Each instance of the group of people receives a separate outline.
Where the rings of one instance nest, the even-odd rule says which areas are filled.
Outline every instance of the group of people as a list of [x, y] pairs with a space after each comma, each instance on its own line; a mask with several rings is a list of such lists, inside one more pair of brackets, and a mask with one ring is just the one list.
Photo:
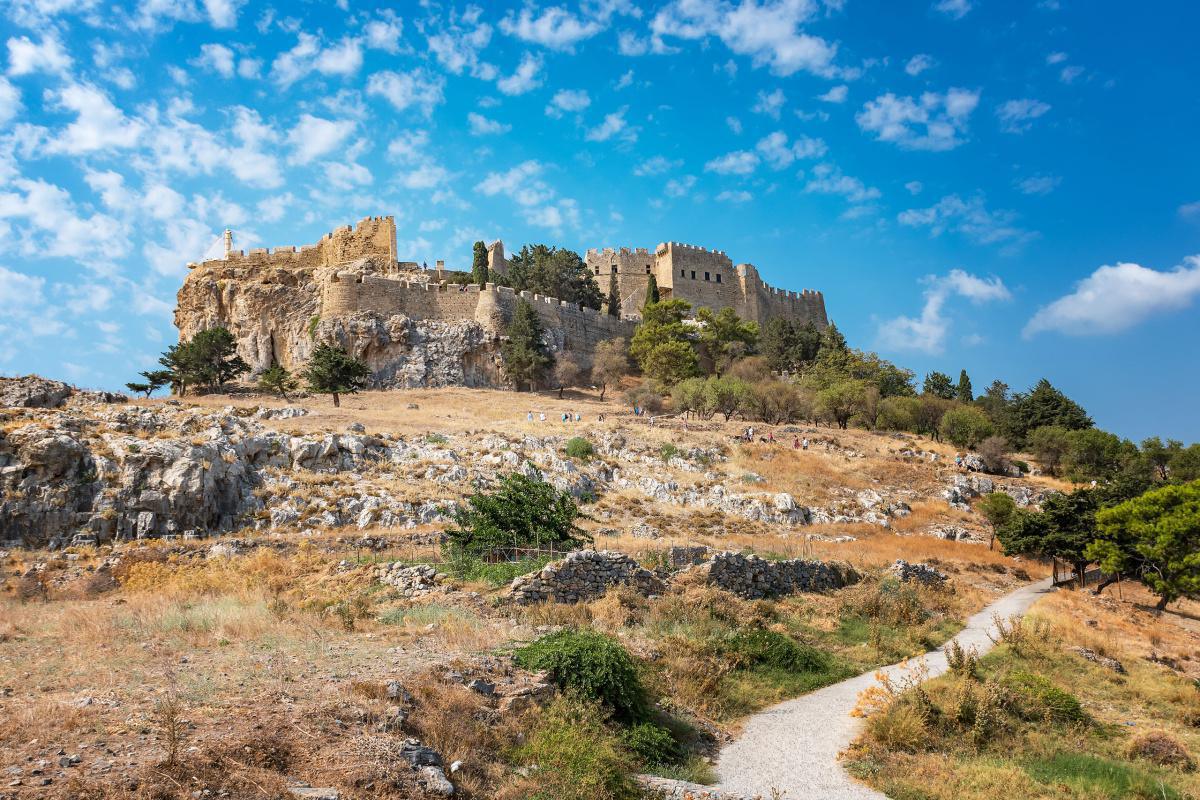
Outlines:
[[[578, 423], [582, 421], [582, 416], [578, 412], [572, 411], [565, 411], [561, 413], [560, 420], [563, 424], [574, 422]], [[545, 412], [538, 412], [537, 417], [537, 421], [545, 423], [547, 419]], [[527, 421], [532, 423], [535, 419], [535, 413], [531, 410], [527, 412]], [[603, 421], [604, 415], [600, 414], [599, 421]]]
[[[809, 440], [806, 436], [802, 438], [798, 436], [793, 439], [793, 448], [799, 450], [807, 450], [809, 447]], [[738, 439], [749, 443], [754, 441], [755, 433], [755, 427], [751, 425], [746, 427], [742, 435]], [[768, 431], [765, 436], [760, 436], [759, 440], [764, 443], [770, 444], [774, 444], [776, 440], [773, 431]]]

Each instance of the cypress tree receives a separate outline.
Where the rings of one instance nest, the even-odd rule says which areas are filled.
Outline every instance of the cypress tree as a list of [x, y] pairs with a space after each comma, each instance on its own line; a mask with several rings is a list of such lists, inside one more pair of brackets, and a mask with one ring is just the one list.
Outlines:
[[511, 322], [506, 329], [506, 340], [501, 347], [506, 371], [518, 388], [528, 385], [531, 389], [552, 365], [554, 361], [542, 339], [543, 327], [537, 313], [531, 304], [522, 299], [518, 303]]
[[607, 311], [610, 316], [619, 318], [621, 315], [621, 306], [618, 288], [617, 274], [612, 274], [610, 278], [610, 283], [607, 304]]
[[473, 252], [472, 281], [481, 286], [485, 285], [488, 281], [488, 258], [486, 244], [482, 241], [478, 241], [474, 243]]
[[956, 392], [956, 398], [959, 402], [966, 403], [970, 403], [974, 401], [973, 386], [967, 373], [964, 369], [960, 371]]
[[660, 302], [660, 296], [656, 277], [652, 272], [648, 278], [645, 302], [643, 308]]

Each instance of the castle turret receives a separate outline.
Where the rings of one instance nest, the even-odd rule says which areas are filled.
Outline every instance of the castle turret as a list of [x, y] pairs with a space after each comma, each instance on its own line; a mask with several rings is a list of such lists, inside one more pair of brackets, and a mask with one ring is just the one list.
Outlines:
[[228, 259], [233, 247], [233, 237], [231, 229], [227, 228], [224, 231], [224, 258]]

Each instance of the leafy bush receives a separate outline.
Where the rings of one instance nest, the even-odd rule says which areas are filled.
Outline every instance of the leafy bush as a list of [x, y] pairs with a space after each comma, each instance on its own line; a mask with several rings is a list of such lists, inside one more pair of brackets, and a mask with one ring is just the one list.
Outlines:
[[455, 526], [447, 531], [451, 548], [459, 554], [477, 555], [495, 551], [515, 553], [518, 549], [540, 547], [569, 548], [590, 541], [590, 537], [574, 523], [582, 514], [571, 495], [542, 480], [540, 474], [533, 478], [518, 472], [500, 476], [499, 488], [490, 494], [476, 493], [469, 498], [465, 507], [461, 506], [452, 514]]
[[604, 712], [596, 703], [587, 701], [575, 695], [567, 695], [558, 698], [545, 709], [527, 744], [515, 753], [520, 760], [537, 767], [513, 791], [500, 793], [503, 800], [632, 800], [639, 798], [640, 793], [631, 777], [631, 765], [618, 737], [605, 725]]
[[682, 453], [678, 447], [672, 443], [664, 443], [659, 449], [660, 458], [665, 462], [669, 462], [672, 458], [681, 457]]
[[729, 641], [729, 649], [748, 665], [768, 666], [795, 672], [815, 672], [827, 669], [831, 663], [828, 654], [808, 645], [798, 643], [789, 636], [767, 629], [754, 629], [739, 632]]
[[985, 412], [975, 406], [958, 406], [946, 411], [940, 422], [940, 434], [947, 440], [960, 447], [975, 448], [995, 431], [990, 419]]
[[587, 439], [583, 437], [574, 437], [566, 442], [565, 449], [566, 456], [582, 460], [589, 460], [595, 453], [595, 449], [592, 443]]
[[639, 760], [643, 764], [649, 767], [674, 764], [680, 760], [682, 754], [679, 746], [670, 731], [663, 727], [650, 722], [643, 722], [622, 731], [621, 737], [625, 745]]
[[628, 723], [645, 719], [648, 706], [646, 695], [635, 662], [622, 645], [613, 638], [591, 630], [563, 630], [544, 637], [518, 650], [515, 655], [516, 664], [526, 669], [547, 672], [551, 680], [564, 690], [572, 690], [589, 699], [600, 701], [613, 710], [617, 718]]
[[1088, 719], [1078, 699], [1068, 692], [1059, 688], [1043, 676], [1027, 672], [1019, 671], [1006, 676], [1005, 684], [1017, 694], [1023, 717], [1030, 718], [1042, 717], [1050, 721], [1068, 723], [1082, 723]]

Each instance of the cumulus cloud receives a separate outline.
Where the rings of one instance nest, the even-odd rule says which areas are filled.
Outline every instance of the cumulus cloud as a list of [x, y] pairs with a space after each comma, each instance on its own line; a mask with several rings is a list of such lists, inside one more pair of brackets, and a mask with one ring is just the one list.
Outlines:
[[650, 23], [652, 48], [666, 48], [662, 43], [665, 36], [694, 41], [716, 35], [733, 53], [750, 57], [755, 67], [766, 67], [776, 75], [789, 76], [803, 70], [824, 77], [836, 77], [842, 72], [834, 63], [838, 46], [819, 37], [806, 33], [802, 27], [818, 14], [818, 3], [801, 0], [745, 0], [735, 3], [724, 0], [674, 0], [657, 12]]
[[403, 21], [390, 11], [386, 11], [381, 19], [373, 20], [364, 25], [363, 30], [366, 37], [366, 43], [369, 48], [379, 50], [393, 54], [398, 53], [400, 48], [400, 39], [403, 33]]
[[878, 188], [866, 186], [860, 179], [845, 175], [833, 164], [820, 164], [812, 169], [812, 176], [805, 187], [805, 192], [841, 196], [851, 203], [860, 204], [875, 200], [882, 196]]
[[1046, 175], [1034, 175], [1016, 182], [1016, 186], [1023, 194], [1030, 195], [1045, 195], [1051, 193], [1062, 181], [1061, 177]]
[[468, 119], [469, 128], [472, 135], [479, 136], [493, 135], [506, 133], [512, 129], [512, 126], [486, 117], [476, 112], [468, 112]]
[[336, 45], [327, 46], [315, 35], [300, 30], [296, 46], [280, 53], [272, 63], [271, 78], [282, 87], [287, 88], [314, 71], [327, 75], [349, 76], [357, 73], [363, 62], [362, 48], [363, 40], [357, 37], [344, 37]]
[[521, 95], [539, 87], [542, 83], [541, 72], [543, 63], [541, 57], [529, 53], [525, 53], [513, 74], [497, 81], [497, 89], [507, 95]]
[[630, 141], [636, 139], [636, 131], [629, 128], [625, 117], [628, 107], [626, 106], [605, 116], [602, 123], [588, 131], [585, 138], [589, 141], [603, 142], [618, 136], [623, 140]]
[[877, 140], [891, 142], [905, 149], [936, 151], [950, 150], [962, 144], [969, 117], [978, 104], [980, 92], [951, 87], [945, 94], [927, 92], [916, 98], [888, 93], [868, 102], [855, 117], [861, 130], [875, 134]]
[[561, 7], [550, 7], [537, 12], [526, 6], [517, 15], [510, 11], [500, 22], [500, 28], [505, 33], [527, 42], [538, 44], [556, 50], [571, 52], [576, 44], [600, 33], [605, 27], [601, 22], [593, 19], [586, 20]]
[[4, 125], [22, 110], [21, 94], [18, 88], [5, 78], [0, 77], [0, 125]]
[[1200, 255], [1185, 257], [1184, 263], [1169, 271], [1159, 271], [1133, 263], [1121, 263], [1102, 266], [1076, 285], [1074, 291], [1039, 309], [1024, 327], [1022, 336], [1029, 338], [1041, 332], [1055, 331], [1074, 336], [1114, 334], [1127, 330], [1154, 316], [1175, 312], [1188, 308], [1200, 293]]
[[1184, 204], [1178, 207], [1177, 212], [1181, 218], [1189, 220], [1200, 220], [1200, 201]]
[[934, 10], [957, 20], [963, 18], [972, 8], [972, 3], [968, 0], [939, 0], [932, 5]]
[[545, 109], [545, 115], [560, 119], [565, 113], [574, 113], [587, 109], [591, 104], [591, 98], [586, 90], [574, 90], [564, 89], [556, 92]]
[[781, 170], [791, 165], [796, 159], [817, 158], [824, 155], [827, 149], [825, 143], [820, 139], [801, 136], [796, 142], [789, 142], [786, 134], [782, 131], [776, 131], [759, 140], [755, 150], [772, 169]]
[[346, 191], [362, 186], [371, 184], [373, 180], [371, 172], [358, 163], [331, 162], [324, 165], [326, 178], [334, 188]]
[[341, 146], [354, 131], [356, 123], [351, 120], [329, 120], [304, 113], [288, 135], [287, 140], [293, 149], [291, 163], [303, 165], [328, 154]]
[[959, 269], [955, 269], [942, 276], [928, 276], [922, 280], [927, 287], [924, 293], [924, 304], [919, 317], [900, 316], [879, 322], [876, 339], [881, 349], [917, 351], [935, 355], [943, 352], [952, 321], [945, 314], [947, 301], [955, 297], [961, 297], [976, 305], [1011, 299], [1011, 294], [999, 277], [982, 278]]
[[13, 230], [19, 251], [24, 254], [75, 259], [100, 272], [112, 272], [111, 255], [128, 251], [127, 229], [115, 217], [99, 213], [88, 215], [80, 211], [68, 191], [47, 181], [19, 178], [11, 182], [10, 191], [0, 192], [0, 220], [18, 220], [24, 223]]
[[664, 193], [669, 197], [677, 198], [686, 196], [694, 186], [697, 180], [695, 176], [691, 175], [684, 175], [679, 178], [668, 180], [664, 187]]
[[818, 96], [817, 99], [824, 102], [839, 104], [844, 103], [848, 96], [848, 86], [843, 84], [833, 87], [825, 93]]
[[633, 169], [633, 174], [637, 176], [650, 176], [664, 174], [681, 166], [683, 162], [680, 160], [672, 160], [660, 155], [649, 158], [639, 164]]
[[708, 161], [705, 166], [706, 171], [724, 175], [748, 175], [756, 169], [760, 162], [758, 155], [749, 151], [735, 151]]
[[757, 100], [755, 104], [752, 108], [753, 112], [767, 115], [775, 119], [779, 119], [782, 107], [786, 101], [786, 97], [782, 90], [778, 88], [769, 93], [759, 91], [757, 95]]
[[190, 62], [195, 66], [215, 72], [225, 78], [232, 78], [235, 72], [235, 55], [232, 49], [220, 44], [212, 43], [201, 45], [201, 55]]
[[752, 199], [751, 193], [744, 190], [725, 190], [716, 195], [716, 200], [722, 202], [728, 202], [738, 204], [747, 202]]
[[417, 108], [428, 117], [434, 107], [443, 101], [444, 78], [432, 75], [423, 69], [419, 68], [408, 72], [383, 71], [372, 74], [367, 83], [367, 94], [381, 97], [386, 100], [398, 111]]
[[905, 72], [909, 75], [915, 77], [923, 72], [936, 66], [936, 62], [929, 54], [917, 54], [910, 58], [905, 65]]
[[135, 146], [147, 127], [141, 120], [129, 118], [116, 106], [102, 89], [88, 84], [71, 84], [50, 95], [55, 105], [64, 111], [73, 112], [77, 117], [47, 144], [47, 152], [80, 155], [104, 150], [129, 148]]
[[955, 193], [944, 197], [930, 208], [905, 210], [898, 215], [898, 222], [903, 226], [929, 228], [931, 236], [939, 236], [947, 230], [952, 230], [979, 244], [1005, 244], [1011, 246], [1019, 246], [1037, 235], [1014, 225], [1018, 215], [1014, 211], [988, 209], [982, 196], [977, 195], [965, 200]]
[[18, 76], [41, 72], [52, 74], [65, 74], [72, 64], [72, 60], [56, 37], [52, 34], [42, 37], [40, 43], [35, 43], [26, 36], [8, 38], [7, 43], [9, 58], [8, 75]]
[[1010, 100], [997, 107], [996, 114], [1000, 122], [1002, 130], [1011, 133], [1024, 133], [1031, 128], [1034, 120], [1044, 115], [1051, 109], [1050, 105], [1035, 99], [1026, 98]]
[[493, 31], [490, 25], [479, 20], [479, 8], [471, 7], [468, 12], [461, 15], [452, 12], [448, 23], [442, 28], [434, 32], [427, 32], [427, 44], [442, 67], [453, 74], [458, 75], [466, 71], [474, 77], [490, 81], [496, 79], [498, 72], [495, 66], [482, 60], [481, 55], [489, 45]]

